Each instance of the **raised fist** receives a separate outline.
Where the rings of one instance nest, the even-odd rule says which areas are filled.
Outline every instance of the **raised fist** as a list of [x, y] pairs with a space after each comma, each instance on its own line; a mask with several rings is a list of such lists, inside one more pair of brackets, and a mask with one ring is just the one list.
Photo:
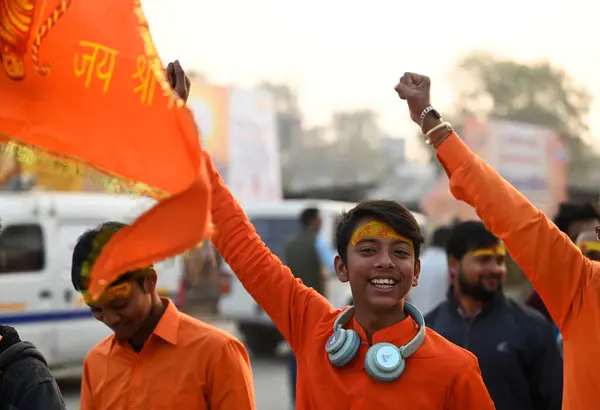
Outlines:
[[398, 94], [400, 98], [407, 101], [411, 119], [418, 125], [421, 126], [420, 122], [420, 118], [422, 111], [430, 105], [430, 88], [431, 82], [429, 77], [414, 73], [405, 73], [400, 79], [397, 85], [395, 86], [395, 90]]

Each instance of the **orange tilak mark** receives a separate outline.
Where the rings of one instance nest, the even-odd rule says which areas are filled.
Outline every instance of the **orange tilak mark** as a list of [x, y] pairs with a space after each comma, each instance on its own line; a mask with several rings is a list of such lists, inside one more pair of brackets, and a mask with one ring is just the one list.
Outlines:
[[506, 250], [504, 246], [500, 244], [492, 248], [487, 248], [477, 249], [472, 251], [473, 256], [497, 256], [495, 255], [501, 256], [505, 256], [506, 254]]
[[[119, 297], [127, 297], [131, 294], [132, 286], [130, 282], [126, 282], [121, 284], [109, 287], [103, 295], [99, 299], [100, 302], [105, 302], [113, 300]], [[86, 303], [90, 303], [94, 302], [89, 292], [84, 292], [83, 295]]]
[[413, 246], [412, 241], [400, 235], [393, 229], [387, 225], [376, 221], [372, 221], [358, 228], [351, 237], [351, 243], [354, 247], [360, 241], [367, 238], [385, 238], [403, 241], [412, 248]]

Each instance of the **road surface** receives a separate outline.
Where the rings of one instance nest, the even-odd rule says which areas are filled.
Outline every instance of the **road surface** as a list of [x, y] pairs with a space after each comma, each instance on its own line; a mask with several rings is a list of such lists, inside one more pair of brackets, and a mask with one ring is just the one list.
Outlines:
[[[285, 355], [287, 353], [284, 345], [281, 350], [281, 355], [275, 358], [270, 359], [252, 358], [252, 366], [253, 370], [256, 399], [256, 408], [262, 410], [284, 410], [291, 409], [286, 362]], [[67, 410], [79, 410], [80, 369], [73, 369], [55, 374], [57, 378], [67, 405]], [[213, 322], [212, 323], [223, 329], [232, 333], [239, 337], [231, 323], [225, 322]]]

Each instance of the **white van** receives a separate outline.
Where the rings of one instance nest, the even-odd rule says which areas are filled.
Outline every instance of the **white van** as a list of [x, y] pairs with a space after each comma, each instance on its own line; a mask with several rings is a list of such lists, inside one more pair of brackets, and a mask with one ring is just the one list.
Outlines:
[[[323, 221], [321, 234], [325, 237], [331, 247], [335, 250], [335, 227], [339, 213], [352, 209], [357, 203], [323, 200], [316, 200], [302, 199], [260, 204], [256, 203], [245, 207], [245, 212], [259, 235], [271, 251], [282, 259], [285, 242], [300, 230], [299, 218], [302, 211], [308, 207], [314, 207], [319, 209]], [[243, 337], [244, 341], [251, 352], [257, 355], [272, 355], [283, 338], [270, 319], [246, 291], [228, 266], [224, 264], [223, 270], [230, 273], [223, 276], [222, 293], [219, 302], [219, 314], [226, 319], [234, 321]], [[326, 288], [327, 296], [333, 306], [340, 308], [351, 303], [351, 292], [348, 284], [340, 282], [332, 271]], [[426, 219], [422, 214], [413, 213], [421, 227], [425, 229]]]
[[[109, 220], [129, 223], [155, 203], [151, 199], [91, 193], [62, 193], [31, 191], [24, 193], [0, 193], [0, 219], [2, 227], [0, 234], [0, 324], [11, 325], [17, 329], [22, 339], [33, 342], [43, 354], [52, 369], [81, 365], [86, 354], [93, 345], [109, 334], [110, 330], [92, 317], [89, 309], [71, 283], [71, 264], [72, 252], [77, 239], [83, 232]], [[166, 296], [175, 297], [180, 290], [184, 272], [182, 257], [175, 257], [157, 265], [159, 291]]]

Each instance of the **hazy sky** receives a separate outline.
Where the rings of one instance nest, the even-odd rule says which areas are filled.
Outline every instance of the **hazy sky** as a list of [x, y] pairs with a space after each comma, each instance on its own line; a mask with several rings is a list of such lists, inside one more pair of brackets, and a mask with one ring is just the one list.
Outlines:
[[415, 2], [375, 0], [366, 1], [342, 0], [142, 0], [155, 42], [164, 61], [179, 58], [185, 68], [194, 68], [207, 74], [211, 82], [251, 86], [263, 79], [288, 82], [298, 89], [301, 107], [308, 125], [327, 123], [333, 111], [341, 109], [370, 108], [378, 111], [383, 129], [392, 135], [414, 138], [416, 127], [409, 122], [405, 104], [398, 100], [392, 89], [399, 76], [406, 71], [420, 72], [432, 77], [433, 103], [442, 113], [450, 108], [455, 94], [449, 75], [456, 60], [472, 49], [487, 50], [501, 56], [526, 61], [544, 59], [564, 68], [582, 85], [588, 88], [595, 100], [589, 120], [595, 144], [600, 147], [600, 60], [595, 54], [600, 51], [600, 4], [589, 0], [508, 0], [490, 3], [472, 0], [432, 0]]

